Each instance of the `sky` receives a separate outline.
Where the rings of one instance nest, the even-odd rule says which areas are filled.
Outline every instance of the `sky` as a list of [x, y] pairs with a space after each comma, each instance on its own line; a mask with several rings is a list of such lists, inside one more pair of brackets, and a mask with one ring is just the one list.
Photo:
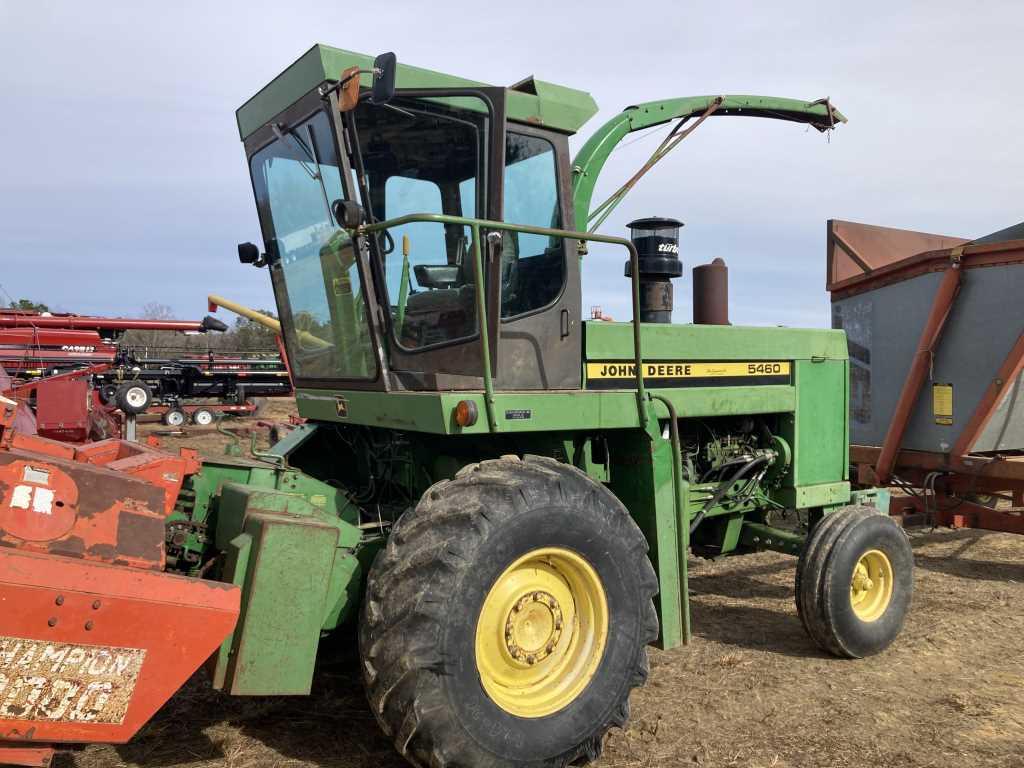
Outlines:
[[[273, 306], [268, 273], [237, 264], [236, 243], [261, 240], [245, 160], [234, 119], [235, 109], [317, 41], [370, 54], [394, 50], [399, 61], [495, 84], [509, 85], [530, 76], [590, 91], [602, 110], [572, 140], [573, 149], [625, 106], [649, 100], [696, 94], [754, 93], [812, 100], [827, 96], [850, 120], [827, 137], [805, 126], [768, 120], [710, 119], [644, 178], [600, 231], [624, 235], [626, 222], [648, 215], [672, 216], [684, 221], [679, 250], [688, 272], [676, 284], [676, 322], [690, 321], [690, 267], [722, 256], [729, 264], [733, 323], [824, 327], [829, 321], [824, 277], [826, 220], [832, 217], [973, 238], [1024, 220], [1020, 91], [1024, 6], [1016, 2], [730, 2], [563, 0], [559, 2], [215, 2], [62, 2], [0, 0], [0, 300], [26, 297], [65, 311], [130, 316], [152, 302], [169, 305], [177, 317], [196, 318], [206, 313], [206, 293], [216, 292], [255, 307]], [[597, 304], [617, 319], [629, 319], [629, 286], [617, 256], [589, 261], [584, 269], [584, 308]], [[659, 139], [650, 135], [619, 149], [605, 166], [594, 201], [603, 199], [642, 164]]]

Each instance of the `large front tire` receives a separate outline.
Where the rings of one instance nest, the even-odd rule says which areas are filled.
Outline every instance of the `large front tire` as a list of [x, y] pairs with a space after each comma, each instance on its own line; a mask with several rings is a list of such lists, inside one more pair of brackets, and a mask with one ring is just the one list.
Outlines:
[[658, 587], [643, 535], [611, 492], [572, 467], [544, 458], [488, 460], [465, 468], [452, 480], [435, 484], [414, 508], [401, 517], [370, 571], [360, 627], [360, 648], [369, 702], [379, 722], [408, 760], [421, 767], [474, 766], [549, 768], [597, 758], [607, 729], [623, 725], [628, 717], [630, 690], [645, 681], [648, 669], [646, 645], [657, 637], [658, 625], [652, 599]]

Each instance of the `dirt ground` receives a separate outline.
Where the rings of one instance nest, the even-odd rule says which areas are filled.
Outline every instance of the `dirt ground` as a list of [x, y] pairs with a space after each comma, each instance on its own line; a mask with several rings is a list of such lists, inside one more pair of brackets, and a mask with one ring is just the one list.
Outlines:
[[[907, 626], [895, 646], [881, 656], [859, 661], [836, 660], [817, 651], [801, 627], [792, 599], [793, 559], [770, 553], [715, 562], [696, 560], [690, 563], [694, 638], [690, 645], [667, 652], [652, 650], [649, 684], [633, 694], [630, 726], [610, 733], [598, 768], [696, 765], [747, 768], [838, 768], [987, 766], [1024, 767], [1024, 537], [969, 531], [917, 530], [910, 533], [916, 559], [915, 594]], [[365, 703], [359, 680], [352, 636], [342, 634], [323, 653], [312, 696], [305, 698], [236, 699], [211, 692], [201, 672], [175, 696], [129, 746], [91, 748], [59, 759], [62, 768], [110, 768], [114, 766], [270, 768], [317, 766], [324, 768], [401, 768], [404, 764], [380, 732]], [[190, 445], [215, 454], [223, 453], [224, 437], [215, 435], [168, 439], [166, 445]], [[263, 418], [281, 418], [287, 413], [287, 403], [278, 403]]]

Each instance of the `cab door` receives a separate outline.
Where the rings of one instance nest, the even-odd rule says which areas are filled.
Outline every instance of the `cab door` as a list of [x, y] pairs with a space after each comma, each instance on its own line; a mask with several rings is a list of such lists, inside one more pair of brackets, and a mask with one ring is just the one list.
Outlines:
[[[506, 232], [503, 236], [500, 276], [500, 318], [497, 387], [506, 390], [550, 390], [579, 389], [581, 385], [581, 304], [578, 241], [523, 233]], [[562, 134], [518, 124], [507, 124], [502, 179], [503, 220], [507, 223], [559, 229], [573, 229], [567, 138]]]
[[[353, 158], [363, 205], [372, 220], [383, 221], [414, 213], [442, 214], [472, 218], [501, 218], [502, 176], [492, 170], [503, 167], [505, 104], [504, 88], [470, 88], [466, 89], [400, 89], [389, 106], [364, 103], [344, 117], [356, 148]], [[492, 351], [492, 375], [497, 367], [493, 352], [497, 343], [497, 312], [489, 312], [489, 318], [479, 318], [472, 228], [451, 223], [417, 222], [389, 229], [388, 236], [371, 237], [369, 243], [380, 310], [379, 323], [389, 362], [391, 386], [397, 389], [430, 390], [480, 389], [484, 385], [480, 333], [487, 333]], [[486, 297], [490, 308], [498, 301], [497, 279], [489, 265], [485, 242], [480, 242]]]

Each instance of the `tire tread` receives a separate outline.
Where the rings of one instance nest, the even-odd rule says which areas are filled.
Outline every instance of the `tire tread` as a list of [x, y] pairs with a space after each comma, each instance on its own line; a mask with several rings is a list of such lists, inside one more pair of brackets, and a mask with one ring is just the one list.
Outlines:
[[491, 529], [522, 510], [544, 503], [563, 503], [567, 497], [585, 497], [588, 502], [602, 500], [604, 507], [620, 512], [609, 517], [607, 535], [622, 537], [631, 552], [641, 552], [639, 581], [646, 603], [640, 627], [641, 637], [629, 686], [604, 723], [595, 723], [593, 734], [563, 754], [528, 765], [539, 768], [567, 765], [598, 758], [606, 729], [624, 725], [629, 716], [629, 690], [646, 682], [649, 669], [646, 646], [658, 637], [658, 621], [653, 599], [659, 584], [647, 554], [647, 543], [638, 527], [614, 496], [578, 469], [547, 457], [527, 456], [486, 460], [462, 468], [453, 479], [438, 482], [425, 492], [417, 506], [402, 515], [369, 572], [359, 631], [364, 683], [372, 711], [401, 754], [421, 768], [505, 766], [509, 763], [476, 744], [463, 730], [445, 702], [441, 679], [446, 664], [439, 651], [446, 601], [461, 574], [467, 570]]

